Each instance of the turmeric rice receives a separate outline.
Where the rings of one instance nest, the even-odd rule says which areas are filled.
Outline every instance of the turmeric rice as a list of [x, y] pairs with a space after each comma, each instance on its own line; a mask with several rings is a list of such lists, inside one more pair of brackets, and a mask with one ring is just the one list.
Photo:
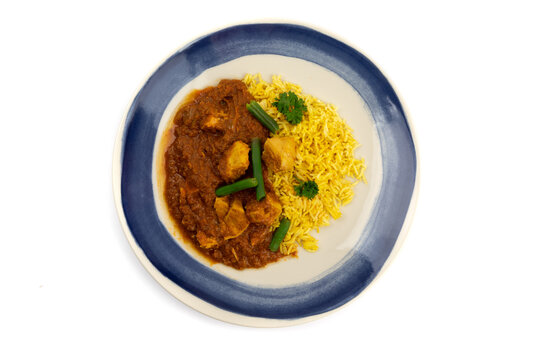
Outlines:
[[[334, 105], [325, 103], [310, 95], [303, 94], [300, 86], [282, 80], [280, 76], [272, 76], [272, 83], [265, 82], [260, 75], [247, 74], [243, 80], [249, 91], [265, 111], [276, 120], [280, 128], [274, 136], [284, 136], [293, 137], [297, 146], [297, 151], [294, 169], [288, 172], [275, 173], [269, 172], [269, 177], [283, 206], [283, 215], [291, 220], [291, 226], [280, 247], [281, 253], [288, 255], [297, 251], [298, 245], [311, 252], [318, 251], [318, 240], [311, 234], [312, 230], [319, 231], [319, 227], [329, 225], [331, 217], [337, 220], [341, 215], [340, 207], [350, 202], [354, 195], [353, 188], [360, 181], [367, 184], [365, 174], [366, 166], [364, 158], [358, 159], [354, 157], [354, 151], [359, 145], [352, 135], [352, 130], [339, 115]], [[285, 118], [272, 104], [281, 92], [292, 91], [303, 100], [308, 109], [299, 125], [291, 125]], [[318, 185], [320, 193], [311, 200], [296, 195], [294, 187], [299, 181], [314, 180]], [[278, 219], [272, 228], [279, 226]]]

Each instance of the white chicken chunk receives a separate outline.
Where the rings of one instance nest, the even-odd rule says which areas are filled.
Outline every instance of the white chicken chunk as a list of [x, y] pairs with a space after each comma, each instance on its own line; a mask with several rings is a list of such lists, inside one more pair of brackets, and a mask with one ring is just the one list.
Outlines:
[[214, 208], [218, 217], [220, 220], [224, 218], [228, 212], [229, 208], [229, 196], [225, 196], [223, 197], [216, 197], [215, 203], [214, 204]]
[[241, 200], [237, 198], [232, 203], [223, 221], [226, 226], [224, 236], [225, 240], [237, 237], [243, 233], [246, 230], [250, 223], [245, 213]]
[[292, 137], [272, 137], [265, 141], [262, 157], [266, 165], [274, 172], [289, 171], [293, 169], [296, 158], [296, 145]]
[[258, 201], [254, 199], [248, 202], [246, 206], [246, 214], [248, 218], [251, 222], [256, 223], [263, 224], [268, 226], [272, 225], [276, 218], [278, 218], [282, 211], [282, 207], [280, 202], [276, 195], [272, 193], [268, 193], [262, 201]]
[[214, 114], [212, 113], [207, 116], [202, 120], [201, 125], [202, 129], [210, 131], [221, 131], [225, 130], [226, 126], [225, 118], [226, 114], [220, 113]]
[[226, 182], [231, 182], [243, 175], [249, 166], [249, 155], [250, 147], [242, 141], [236, 141], [226, 150], [222, 157], [218, 166], [218, 169], [221, 176]]

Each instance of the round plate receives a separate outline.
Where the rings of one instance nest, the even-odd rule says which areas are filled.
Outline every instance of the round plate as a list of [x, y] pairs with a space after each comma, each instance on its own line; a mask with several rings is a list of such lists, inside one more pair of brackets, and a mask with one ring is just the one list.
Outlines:
[[[173, 295], [188, 305], [210, 316], [233, 323], [252, 326], [284, 326], [312, 320], [344, 305], [363, 291], [381, 271], [403, 237], [410, 220], [416, 197], [417, 179], [417, 154], [409, 123], [398, 96], [386, 78], [374, 64], [358, 51], [334, 38], [308, 27], [291, 24], [249, 24], [230, 27], [202, 37], [187, 45], [170, 57], [152, 74], [134, 99], [118, 135], [114, 157], [113, 180], [117, 210], [128, 240], [140, 260], [153, 277]], [[357, 184], [353, 202], [342, 208], [343, 216], [318, 233], [320, 251], [312, 254], [300, 250], [298, 257], [271, 264], [262, 269], [235, 270], [220, 264], [211, 265], [177, 235], [166, 211], [156, 177], [156, 159], [160, 154], [158, 145], [166, 126], [178, 105], [191, 90], [216, 85], [221, 78], [241, 78], [247, 73], [259, 73], [268, 81], [271, 75], [281, 75], [283, 79], [301, 85], [304, 92], [336, 106], [362, 146], [357, 153], [366, 159], [368, 184]]]

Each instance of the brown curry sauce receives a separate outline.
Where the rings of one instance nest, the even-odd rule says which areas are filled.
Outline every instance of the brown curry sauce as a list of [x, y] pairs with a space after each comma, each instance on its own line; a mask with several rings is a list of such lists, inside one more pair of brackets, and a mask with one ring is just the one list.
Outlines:
[[[268, 249], [272, 234], [269, 226], [260, 224], [250, 223], [247, 229], [237, 237], [225, 240], [220, 232], [220, 222], [214, 208], [215, 189], [226, 184], [220, 175], [218, 168], [223, 154], [235, 141], [242, 141], [249, 145], [254, 137], [259, 137], [263, 145], [269, 135], [269, 131], [260, 124], [246, 109], [246, 104], [253, 99], [244, 83], [238, 80], [223, 80], [215, 87], [209, 87], [191, 94], [188, 101], [179, 108], [174, 117], [164, 161], [165, 175], [164, 197], [171, 217], [186, 239], [202, 254], [213, 262], [219, 262], [237, 269], [252, 268], [260, 268], [283, 257], [280, 252], [273, 252]], [[218, 113], [225, 119], [224, 126], [218, 130], [203, 129], [201, 124], [208, 115]], [[209, 249], [201, 247], [196, 237], [199, 231], [216, 238], [219, 245]], [[230, 195], [232, 201], [236, 198], [240, 199], [244, 208], [249, 201], [255, 198], [255, 189], [248, 189]], [[263, 162], [263, 176], [267, 194], [275, 194], [273, 187], [268, 179], [266, 168]], [[253, 176], [251, 165], [240, 179]]]

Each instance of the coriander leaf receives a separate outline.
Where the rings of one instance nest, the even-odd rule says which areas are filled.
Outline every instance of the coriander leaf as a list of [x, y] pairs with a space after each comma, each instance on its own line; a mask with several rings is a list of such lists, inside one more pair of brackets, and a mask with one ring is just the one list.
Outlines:
[[281, 93], [272, 105], [276, 107], [286, 118], [288, 122], [294, 125], [298, 124], [302, 121], [303, 115], [307, 110], [307, 108], [302, 99], [297, 96], [294, 92], [290, 91]]
[[302, 182], [298, 185], [294, 186], [295, 191], [297, 195], [298, 196], [302, 196], [306, 197], [311, 200], [312, 199], [317, 195], [319, 190], [318, 186], [315, 181], [310, 180], [308, 181]]

